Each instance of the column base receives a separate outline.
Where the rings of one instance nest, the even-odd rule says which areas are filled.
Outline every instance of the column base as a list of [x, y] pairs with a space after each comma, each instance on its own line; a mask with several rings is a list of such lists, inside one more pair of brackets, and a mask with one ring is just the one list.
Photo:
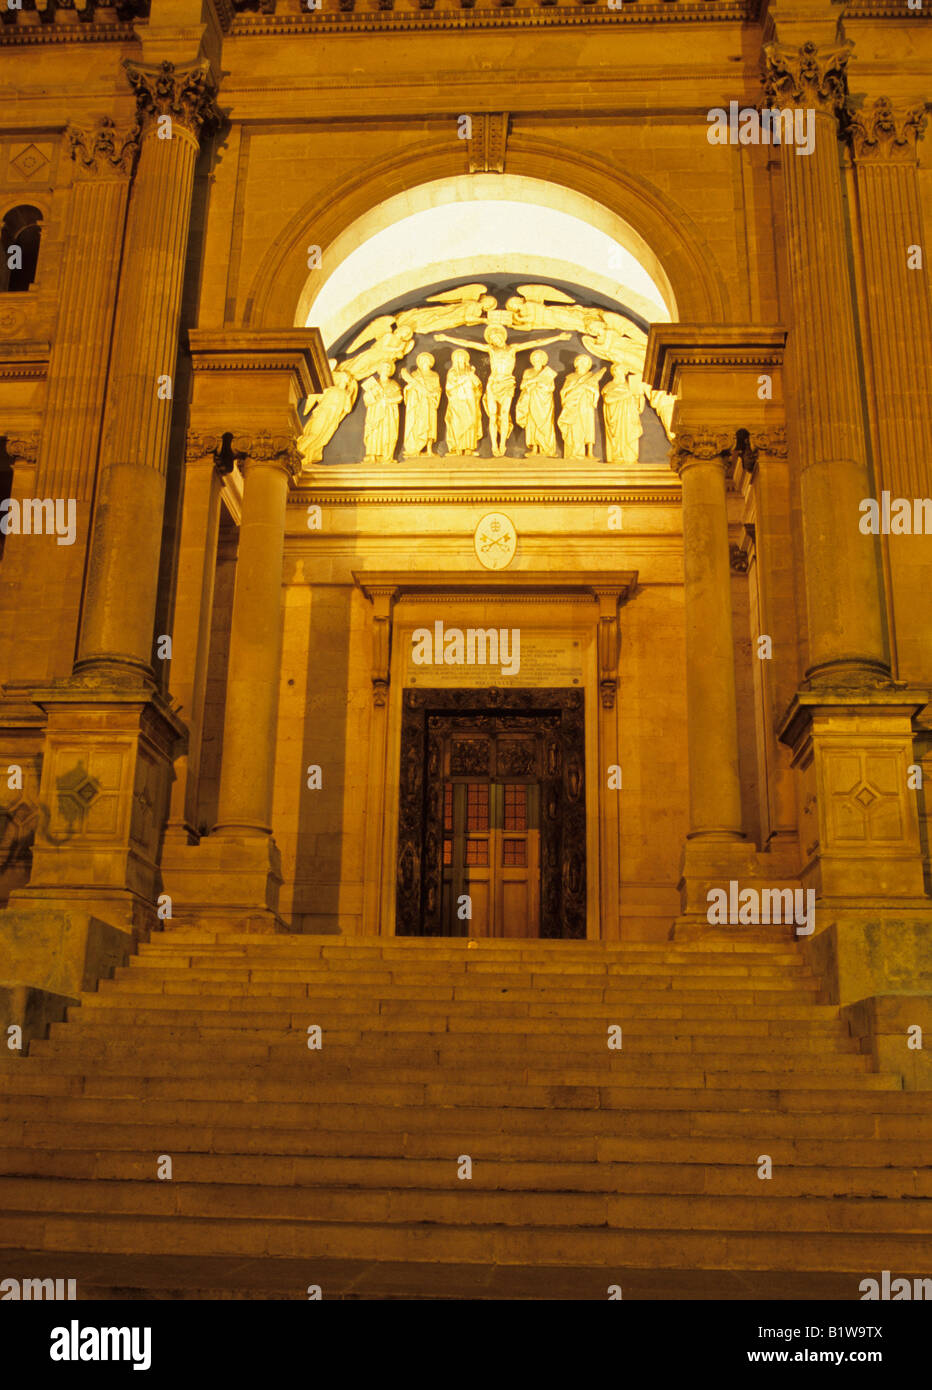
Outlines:
[[164, 887], [171, 900], [171, 917], [162, 922], [164, 927], [197, 925], [209, 930], [264, 932], [284, 932], [290, 930], [279, 913], [279, 897], [282, 881], [280, 854], [270, 834], [228, 831], [211, 834], [196, 844], [184, 843], [182, 835], [176, 835], [163, 846], [162, 867]]

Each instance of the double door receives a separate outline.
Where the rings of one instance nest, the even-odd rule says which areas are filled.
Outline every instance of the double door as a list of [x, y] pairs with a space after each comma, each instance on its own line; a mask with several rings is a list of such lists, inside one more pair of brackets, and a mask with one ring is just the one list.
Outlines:
[[447, 734], [443, 741], [442, 764], [443, 791], [442, 886], [441, 910], [444, 934], [503, 937], [535, 937], [540, 935], [541, 871], [540, 821], [542, 737], [537, 731], [490, 733], [479, 729], [460, 728]]

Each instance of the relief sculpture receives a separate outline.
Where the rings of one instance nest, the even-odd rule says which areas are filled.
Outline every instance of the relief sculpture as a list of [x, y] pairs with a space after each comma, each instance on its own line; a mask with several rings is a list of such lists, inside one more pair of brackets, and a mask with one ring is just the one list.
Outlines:
[[[543, 284], [520, 284], [502, 305], [484, 283], [468, 283], [427, 296], [424, 303], [377, 315], [351, 339], [344, 360], [331, 358], [333, 385], [310, 400], [299, 447], [305, 473], [325, 460], [325, 450], [349, 416], [361, 418], [355, 406], [361, 386], [365, 412], [363, 442], [366, 463], [389, 464], [399, 456], [410, 461], [436, 457], [441, 422], [446, 456], [477, 457], [486, 430], [492, 457], [503, 457], [515, 427], [524, 433], [524, 457], [597, 460], [622, 467], [638, 463], [646, 406], [654, 411], [671, 441], [674, 397], [647, 387], [642, 378], [647, 338], [641, 327], [620, 313], [576, 302], [563, 290]], [[543, 349], [575, 336], [586, 350], [568, 370]], [[420, 350], [424, 339], [456, 348], [439, 366], [434, 352]], [[482, 329], [482, 339], [455, 336], [451, 329]], [[529, 352], [530, 363], [516, 379], [517, 356]], [[547, 336], [521, 339], [512, 335], [551, 329]], [[600, 380], [610, 371], [610, 378], [600, 392]]]

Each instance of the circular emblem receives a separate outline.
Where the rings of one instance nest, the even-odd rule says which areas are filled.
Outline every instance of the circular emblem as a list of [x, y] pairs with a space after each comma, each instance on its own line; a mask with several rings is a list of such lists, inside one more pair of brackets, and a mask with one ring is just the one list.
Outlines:
[[476, 527], [474, 535], [474, 546], [476, 555], [481, 565], [490, 570], [500, 570], [506, 568], [515, 556], [517, 541], [516, 529], [508, 516], [501, 513], [489, 513], [481, 518]]

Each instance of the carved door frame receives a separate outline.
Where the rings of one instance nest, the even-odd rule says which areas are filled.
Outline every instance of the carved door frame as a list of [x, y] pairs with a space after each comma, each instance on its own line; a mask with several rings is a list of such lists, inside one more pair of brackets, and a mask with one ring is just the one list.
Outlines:
[[407, 688], [402, 696], [400, 782], [396, 887], [396, 935], [438, 935], [441, 918], [441, 882], [442, 808], [439, 802], [440, 779], [436, 767], [442, 735], [440, 725], [431, 728], [431, 716], [445, 722], [458, 716], [556, 715], [556, 726], [545, 730], [545, 762], [541, 784], [541, 938], [585, 939], [587, 933], [586, 862], [585, 703], [583, 690], [564, 688], [502, 689], [493, 687], [479, 689]]

